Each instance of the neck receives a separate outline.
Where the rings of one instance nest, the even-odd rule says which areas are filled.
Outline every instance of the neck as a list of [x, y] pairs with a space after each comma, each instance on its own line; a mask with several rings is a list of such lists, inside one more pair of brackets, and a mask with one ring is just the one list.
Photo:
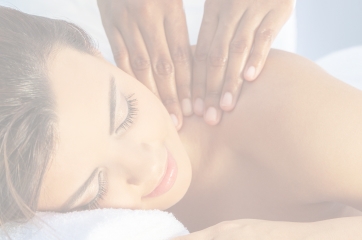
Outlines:
[[203, 128], [204, 130], [202, 119], [197, 119], [199, 118], [194, 116], [188, 118], [184, 120], [183, 128], [179, 132], [179, 136], [181, 140], [190, 159], [191, 164], [192, 168], [192, 175], [193, 181], [198, 178], [205, 163], [203, 155], [204, 155], [205, 144], [204, 137], [203, 138], [204, 133]]
[[193, 116], [191, 117], [185, 118], [183, 127], [179, 132], [179, 136], [189, 156], [192, 168], [192, 180], [190, 188], [193, 189], [204, 190], [206, 186], [218, 177], [219, 169], [218, 162], [213, 161], [215, 160], [214, 155], [217, 149], [216, 148], [214, 136], [217, 135], [216, 132], [217, 127], [207, 125], [200, 117]]
[[218, 144], [218, 137], [220, 134], [217, 127], [207, 125], [202, 118], [193, 116], [185, 119], [183, 127], [179, 132], [179, 136], [189, 157], [192, 168], [192, 180], [189, 189], [183, 198], [176, 204], [170, 208], [168, 210], [181, 219], [188, 219], [187, 215], [194, 211], [193, 207], [204, 203], [205, 198], [215, 199], [216, 192], [220, 190], [220, 185], [224, 186], [225, 174], [228, 170], [227, 168], [228, 164], [223, 164], [226, 162], [219, 159], [225, 159], [225, 155], [220, 155], [220, 144]]

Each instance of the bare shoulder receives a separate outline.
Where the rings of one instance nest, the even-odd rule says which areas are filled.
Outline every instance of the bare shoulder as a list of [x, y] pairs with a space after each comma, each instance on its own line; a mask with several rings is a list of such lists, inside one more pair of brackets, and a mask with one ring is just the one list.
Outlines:
[[304, 79], [310, 76], [316, 77], [323, 76], [323, 79], [327, 77], [332, 78], [324, 70], [312, 61], [306, 58], [296, 54], [276, 49], [272, 49], [269, 54], [267, 60], [263, 69], [260, 75], [257, 80], [260, 82], [269, 81], [273, 81], [272, 84], [274, 84], [278, 81], [282, 81], [283, 85], [289, 82], [292, 83], [291, 79], [295, 80]]
[[[322, 69], [311, 61], [297, 55], [272, 49], [262, 72], [256, 81], [243, 83], [241, 94], [234, 111], [225, 114], [220, 125], [220, 134], [229, 145], [242, 156], [248, 157], [272, 172], [278, 172], [278, 177], [283, 177], [291, 183], [293, 182], [301, 187], [297, 197], [303, 198], [314, 197], [306, 201], [317, 201], [338, 200], [361, 209], [362, 189], [362, 178], [356, 169], [362, 169], [362, 150], [360, 146], [362, 142], [362, 115], [360, 110], [362, 106], [362, 92], [329, 75]], [[322, 174], [321, 169], [329, 169]]]
[[[223, 117], [218, 127], [217, 135], [221, 141], [231, 146], [237, 151], [246, 152], [253, 148], [252, 144], [264, 142], [256, 139], [262, 135], [267, 136], [271, 128], [279, 121], [280, 115], [289, 113], [291, 110], [293, 96], [292, 98], [291, 88], [298, 88], [298, 81], [302, 82], [306, 78], [309, 73], [321, 72], [323, 71], [309, 60], [291, 53], [279, 50], [272, 49], [269, 54], [265, 65], [259, 77], [253, 82], [244, 81], [242, 87], [239, 99], [234, 110], [230, 112], [224, 112]], [[263, 130], [263, 134], [258, 134]]]

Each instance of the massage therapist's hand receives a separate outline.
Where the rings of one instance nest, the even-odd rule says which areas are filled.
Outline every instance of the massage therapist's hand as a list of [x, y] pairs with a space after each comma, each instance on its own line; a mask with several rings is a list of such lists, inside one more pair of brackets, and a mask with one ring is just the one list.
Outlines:
[[203, 116], [206, 122], [211, 125], [216, 125], [221, 119], [222, 110], [227, 111], [233, 110], [240, 94], [242, 84], [244, 79], [251, 81], [255, 80], [261, 71], [263, 67], [273, 41], [283, 25], [288, 19], [292, 12], [295, 0], [206, 0], [205, 5], [204, 14], [196, 48], [193, 72], [193, 89], [192, 93], [193, 97], [194, 111], [198, 116]]
[[[189, 43], [186, 21], [182, 0], [98, 0], [98, 4], [102, 19], [102, 22], [109, 40], [117, 66], [129, 74], [135, 77], [145, 85], [162, 100], [177, 128], [180, 129], [182, 125], [183, 115], [188, 116], [192, 114], [191, 96], [192, 58]], [[183, 114], [181, 110], [181, 104], [183, 108]]]
[[191, 234], [171, 239], [174, 240], [295, 240], [306, 239], [303, 237], [309, 236], [311, 232], [316, 231], [316, 229], [312, 229], [308, 224], [287, 222], [275, 222], [271, 221], [242, 219], [243, 220], [226, 221], [200, 231], [195, 232]]
[[222, 222], [216, 225], [200, 231], [192, 233], [188, 235], [171, 239], [174, 240], [299, 240], [303, 239], [314, 240], [343, 240], [347, 239], [352, 240], [362, 239], [362, 232], [361, 230], [362, 216], [355, 216], [353, 217], [345, 217], [313, 222], [284, 222], [246, 219]]

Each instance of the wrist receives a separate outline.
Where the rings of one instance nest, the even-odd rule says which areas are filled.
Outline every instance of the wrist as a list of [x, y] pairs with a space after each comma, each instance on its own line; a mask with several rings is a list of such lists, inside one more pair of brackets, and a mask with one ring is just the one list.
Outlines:
[[306, 223], [304, 231], [303, 240], [328, 240], [332, 239], [337, 240], [343, 240], [347, 239], [351, 240], [358, 239], [362, 239], [362, 217], [349, 217], [343, 218], [332, 219], [316, 222]]

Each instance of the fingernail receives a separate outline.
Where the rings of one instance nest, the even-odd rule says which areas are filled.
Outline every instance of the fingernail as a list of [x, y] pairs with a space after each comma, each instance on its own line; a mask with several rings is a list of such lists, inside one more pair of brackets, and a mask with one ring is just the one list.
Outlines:
[[192, 114], [192, 109], [191, 100], [187, 98], [186, 98], [182, 100], [182, 109], [185, 116], [188, 116]]
[[228, 107], [232, 105], [232, 94], [230, 92], [226, 92], [224, 95], [220, 104], [221, 106]]
[[194, 109], [197, 114], [202, 115], [203, 115], [204, 108], [204, 104], [202, 99], [201, 98], [197, 98], [195, 101], [194, 105]]
[[171, 119], [173, 122], [176, 128], [178, 125], [178, 120], [176, 116], [177, 115], [171, 114], [170, 115]]
[[254, 66], [250, 66], [252, 67], [249, 67], [248, 71], [247, 69], [246, 76], [247, 80], [254, 80], [255, 75], [256, 71], [256, 68]]
[[216, 108], [212, 107], [209, 107], [207, 110], [207, 111], [204, 118], [206, 122], [213, 124], [216, 123], [217, 117], [217, 112]]

